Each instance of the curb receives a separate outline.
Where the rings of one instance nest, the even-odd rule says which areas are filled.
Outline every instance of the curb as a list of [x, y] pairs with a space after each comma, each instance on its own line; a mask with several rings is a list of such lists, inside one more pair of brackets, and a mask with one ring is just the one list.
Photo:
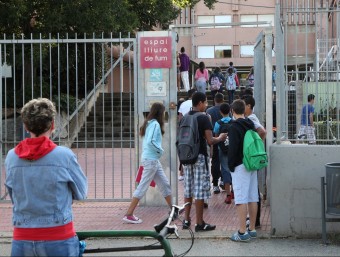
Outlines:
[[[193, 232], [194, 234], [195, 239], [229, 239], [231, 235], [230, 231], [210, 231], [208, 232]], [[12, 240], [12, 232], [1, 232], [0, 235], [0, 241], [5, 241]], [[277, 237], [273, 236], [268, 233], [262, 233], [260, 232], [262, 231], [258, 232], [258, 239], [266, 239], [283, 238], [281, 237]], [[182, 229], [179, 232], [179, 238], [177, 239], [191, 239], [191, 235], [190, 234], [187, 230], [183, 233]], [[173, 235], [168, 239], [176, 239], [174, 235]], [[91, 238], [92, 240], [96, 240], [96, 238]], [[123, 237], [126, 238], [134, 238], [132, 237]]]

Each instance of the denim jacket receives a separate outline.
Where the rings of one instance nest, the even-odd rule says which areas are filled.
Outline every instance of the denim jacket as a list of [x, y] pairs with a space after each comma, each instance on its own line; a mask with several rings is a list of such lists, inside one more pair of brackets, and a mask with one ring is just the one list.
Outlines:
[[13, 204], [13, 226], [21, 228], [41, 228], [61, 226], [67, 224], [73, 220], [72, 207], [72, 201], [85, 199], [87, 194], [87, 179], [78, 163], [75, 155], [69, 148], [58, 146], [48, 154], [37, 160], [31, 161], [19, 158], [12, 148], [9, 152], [5, 160], [6, 176], [6, 186]]

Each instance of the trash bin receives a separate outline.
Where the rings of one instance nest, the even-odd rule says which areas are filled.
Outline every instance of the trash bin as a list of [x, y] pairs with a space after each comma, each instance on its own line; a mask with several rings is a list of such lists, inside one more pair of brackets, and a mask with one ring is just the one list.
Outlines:
[[329, 163], [325, 165], [326, 167], [326, 188], [327, 204], [327, 208], [326, 213], [336, 215], [340, 215], [340, 163]]

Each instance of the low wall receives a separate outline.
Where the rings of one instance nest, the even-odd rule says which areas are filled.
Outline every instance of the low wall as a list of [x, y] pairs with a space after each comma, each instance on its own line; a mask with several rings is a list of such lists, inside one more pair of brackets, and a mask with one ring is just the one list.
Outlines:
[[[321, 223], [321, 177], [326, 176], [325, 163], [340, 162], [340, 146], [322, 146], [300, 145], [294, 145], [272, 145], [270, 148], [270, 185], [269, 189], [271, 208], [271, 222], [272, 228], [277, 236], [297, 236], [312, 237], [319, 236], [322, 230]], [[327, 223], [327, 232], [340, 232], [340, 223]], [[340, 218], [340, 216], [333, 216], [333, 218]]]

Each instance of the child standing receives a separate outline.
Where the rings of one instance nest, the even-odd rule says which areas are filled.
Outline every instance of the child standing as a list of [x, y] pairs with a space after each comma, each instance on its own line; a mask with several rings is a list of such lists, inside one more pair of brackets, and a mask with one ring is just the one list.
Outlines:
[[[254, 123], [249, 119], [245, 117], [245, 101], [238, 99], [233, 102], [231, 107], [233, 116], [235, 120], [232, 123], [229, 129], [228, 165], [231, 172], [234, 194], [235, 202], [239, 223], [239, 230], [231, 236], [231, 241], [247, 241], [251, 238], [256, 238], [257, 234], [255, 228], [255, 223], [257, 212], [257, 204], [259, 200], [258, 195], [258, 189], [257, 172], [248, 172], [243, 163], [243, 142], [246, 131], [250, 129], [255, 130]], [[250, 222], [249, 229], [246, 228], [246, 224], [247, 212], [249, 212]]]
[[[232, 179], [228, 165], [228, 157], [227, 153], [223, 152], [222, 147], [221, 149], [221, 144], [228, 146], [229, 142], [229, 138], [228, 138], [224, 141], [219, 143], [219, 158], [221, 166], [221, 172], [223, 180], [224, 188], [227, 194], [226, 198], [224, 202], [227, 204], [231, 204], [233, 196], [233, 194], [230, 187], [232, 183]], [[230, 108], [229, 104], [224, 103], [220, 105], [220, 112], [223, 118], [216, 122], [213, 131], [215, 135], [218, 135], [223, 132], [221, 132], [221, 126], [227, 126], [223, 124], [228, 124], [230, 126], [231, 119], [229, 116]]]
[[159, 160], [164, 151], [162, 148], [162, 136], [164, 133], [164, 118], [165, 108], [163, 104], [159, 103], [154, 103], [151, 107], [150, 111], [143, 124], [140, 129], [140, 136], [144, 137], [143, 142], [143, 147], [141, 159], [141, 164], [144, 169], [141, 180], [137, 188], [133, 194], [133, 197], [129, 207], [123, 219], [124, 222], [135, 224], [142, 223], [142, 220], [133, 215], [135, 209], [140, 200], [145, 194], [152, 180], [154, 180], [166, 201], [171, 208], [171, 189], [170, 184], [166, 176]]

